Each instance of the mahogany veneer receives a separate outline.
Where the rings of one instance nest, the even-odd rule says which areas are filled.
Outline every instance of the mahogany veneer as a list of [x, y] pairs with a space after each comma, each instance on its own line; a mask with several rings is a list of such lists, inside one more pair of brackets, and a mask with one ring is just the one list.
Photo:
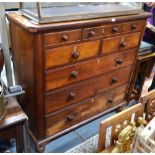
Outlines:
[[[15, 73], [15, 77], [16, 83], [22, 85], [26, 92], [22, 99], [23, 107], [29, 118], [30, 124], [31, 135], [36, 144], [37, 151], [41, 151], [44, 145], [50, 141], [88, 122], [125, 104], [126, 97], [125, 97], [131, 75], [135, 62], [141, 39], [145, 28], [146, 20], [151, 14], [145, 13], [141, 13], [136, 15], [112, 17], [112, 18], [101, 18], [63, 22], [60, 22], [48, 24], [34, 24], [28, 19], [16, 13], [8, 13], [7, 15], [10, 25], [13, 58]], [[111, 19], [115, 18], [115, 21]]]

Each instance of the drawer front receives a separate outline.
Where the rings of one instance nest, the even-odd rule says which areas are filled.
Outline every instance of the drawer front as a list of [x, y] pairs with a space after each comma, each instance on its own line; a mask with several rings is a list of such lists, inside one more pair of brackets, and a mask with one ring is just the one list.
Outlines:
[[80, 30], [74, 30], [70, 31], [59, 32], [44, 34], [43, 36], [45, 48], [47, 46], [51, 46], [53, 45], [67, 43], [81, 40], [82, 36], [82, 31]]
[[137, 48], [138, 47], [141, 35], [141, 32], [136, 32], [138, 33], [131, 33], [126, 35], [115, 37], [110, 38], [106, 39], [103, 40], [103, 44], [102, 51], [103, 54], [108, 54], [112, 52], [115, 52], [124, 50], [133, 48]]
[[72, 104], [78, 102], [82, 100], [96, 95], [97, 94], [102, 93], [102, 92], [111, 88], [115, 88], [123, 84], [128, 83], [128, 79], [129, 80], [132, 67], [130, 66], [128, 67], [126, 67], [119, 70], [104, 74], [94, 78], [86, 80], [76, 84], [69, 86], [50, 92], [47, 93], [45, 97], [45, 112], [48, 113], [59, 109]]
[[121, 67], [127, 66], [133, 64], [136, 54], [137, 54], [136, 49], [128, 51], [127, 51], [106, 56], [99, 58], [94, 59], [85, 61], [80, 63], [68, 66], [55, 69], [46, 72], [46, 76], [45, 77], [47, 86], [46, 89], [47, 91], [53, 89], [61, 87], [79, 81], [90, 78], [95, 76], [100, 75], [107, 72], [115, 70]]
[[83, 35], [83, 39], [90, 39], [100, 37], [109, 35], [113, 35], [120, 34], [121, 32], [122, 25], [120, 24], [112, 24], [114, 25], [109, 25], [97, 27], [84, 29]]
[[111, 90], [93, 98], [88, 99], [81, 103], [79, 103], [61, 110], [59, 111], [57, 111], [51, 114], [46, 117], [46, 128], [47, 128], [46, 132], [46, 136], [54, 135], [55, 134], [63, 130], [73, 126], [89, 118], [107, 110], [119, 104], [123, 101], [127, 85], [123, 85], [123, 86], [116, 88], [118, 89]]
[[144, 20], [140, 21], [139, 21], [124, 23], [123, 25], [122, 32], [126, 33], [127, 32], [141, 31], [142, 31], [146, 23], [146, 21]]
[[121, 34], [122, 28], [122, 24], [112, 24], [114, 25], [109, 25], [105, 26], [104, 31], [104, 36], [112, 35], [116, 35]]
[[76, 44], [68, 46], [60, 47], [45, 51], [45, 69], [46, 69], [57, 66], [63, 65], [68, 63], [72, 63], [95, 56], [97, 56], [97, 55], [99, 51], [100, 41], [98, 40], [96, 41], [91, 41], [79, 44]]

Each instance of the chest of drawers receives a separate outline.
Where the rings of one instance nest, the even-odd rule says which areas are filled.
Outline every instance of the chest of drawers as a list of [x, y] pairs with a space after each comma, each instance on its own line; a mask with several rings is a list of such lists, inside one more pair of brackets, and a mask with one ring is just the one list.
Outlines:
[[53, 139], [70, 131], [92, 120], [125, 104], [125, 96], [137, 54], [142, 36], [145, 28], [146, 20], [151, 14], [141, 13], [136, 15], [112, 17], [113, 18], [102, 18], [77, 21], [60, 22], [56, 23], [38, 25], [33, 23], [21, 15], [14, 13], [9, 13], [7, 16], [10, 26], [10, 30], [12, 45], [12, 50], [16, 83], [22, 85], [26, 92], [20, 99], [22, 106], [29, 118], [30, 124], [31, 136], [39, 151], [46, 144]]

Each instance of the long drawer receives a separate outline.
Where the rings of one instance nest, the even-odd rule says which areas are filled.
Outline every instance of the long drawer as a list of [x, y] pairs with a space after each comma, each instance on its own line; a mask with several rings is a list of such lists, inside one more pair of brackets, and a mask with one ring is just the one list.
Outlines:
[[53, 67], [62, 65], [70, 63], [79, 62], [77, 61], [87, 59], [91, 57], [97, 56], [97, 55], [99, 51], [100, 41], [98, 40], [96, 41], [91, 41], [83, 43], [66, 46], [55, 48], [48, 50], [45, 51], [45, 69], [51, 68]]
[[119, 86], [128, 82], [130, 75], [132, 67], [133, 66], [129, 66], [109, 73], [103, 74], [97, 77], [87, 80], [81, 82], [58, 90], [47, 93], [46, 92], [45, 101], [45, 112], [48, 113], [53, 111], [64, 107], [69, 105], [80, 101], [89, 97], [95, 96], [97, 94], [102, 93], [102, 92], [111, 88], [115, 88]]
[[121, 51], [133, 48], [137, 48], [139, 44], [141, 32], [134, 32], [136, 33], [132, 33], [125, 35], [114, 37], [109, 38], [105, 39], [103, 39], [103, 43], [102, 52], [104, 54], [108, 54], [114, 52]]
[[122, 53], [118, 53], [90, 60], [75, 64], [59, 68], [48, 71], [46, 71], [46, 77], [45, 75], [46, 83], [46, 91], [56, 88], [58, 88], [69, 84], [96, 76], [107, 72], [115, 70], [121, 67], [127, 66], [133, 64], [135, 57], [137, 53], [136, 50], [138, 49], [134, 49], [129, 51], [125, 51]]
[[73, 126], [87, 119], [113, 107], [119, 104], [123, 101], [127, 85], [123, 85], [115, 89], [107, 91], [102, 94], [84, 101], [84, 102], [79, 103], [61, 110], [50, 114], [51, 115], [46, 116], [46, 128], [47, 128], [46, 132], [46, 136], [50, 136], [59, 132], [63, 130]]

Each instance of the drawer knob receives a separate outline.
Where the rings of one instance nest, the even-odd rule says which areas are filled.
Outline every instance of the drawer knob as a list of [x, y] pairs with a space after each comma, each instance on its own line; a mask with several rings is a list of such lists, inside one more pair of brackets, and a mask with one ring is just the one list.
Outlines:
[[114, 33], [117, 33], [118, 31], [118, 27], [114, 26], [112, 29], [113, 34]]
[[70, 99], [74, 99], [76, 95], [74, 92], [70, 92], [69, 97]]
[[117, 83], [118, 79], [115, 77], [112, 78], [112, 83]]
[[126, 44], [124, 41], [122, 42], [121, 42], [120, 46], [122, 47], [120, 48], [125, 48]]
[[72, 57], [76, 59], [80, 56], [78, 55], [80, 55], [78, 51], [73, 51], [72, 53]]
[[115, 61], [117, 62], [116, 63], [120, 65], [123, 64], [123, 60], [119, 59]]
[[72, 71], [71, 76], [73, 78], [77, 78], [78, 73], [76, 71]]
[[95, 35], [95, 33], [92, 29], [89, 34], [90, 34], [90, 37], [94, 37]]
[[132, 30], [136, 30], [137, 27], [136, 24], [132, 24]]
[[67, 35], [63, 35], [62, 38], [63, 41], [68, 41], [68, 36]]
[[113, 99], [108, 99], [107, 103], [110, 104], [114, 103], [113, 102]]
[[71, 114], [67, 116], [68, 121], [72, 121], [74, 119], [74, 115], [72, 114]]

